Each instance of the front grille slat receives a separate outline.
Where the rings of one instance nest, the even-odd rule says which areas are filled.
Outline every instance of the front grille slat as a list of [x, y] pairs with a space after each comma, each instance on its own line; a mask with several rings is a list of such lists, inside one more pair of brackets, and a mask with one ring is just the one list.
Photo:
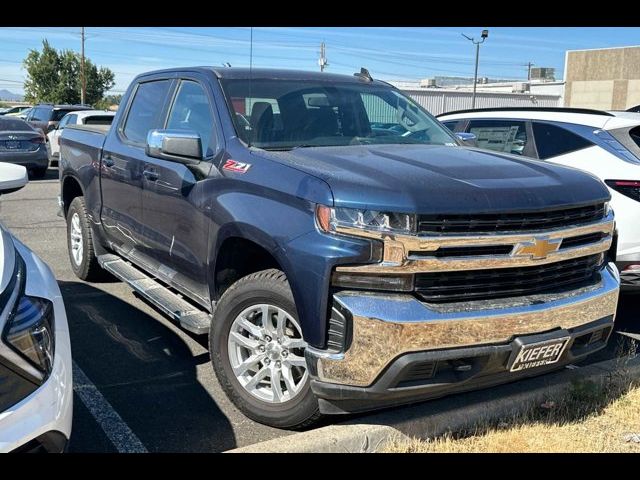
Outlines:
[[418, 219], [418, 233], [427, 233], [451, 234], [458, 233], [487, 233], [511, 231], [536, 230], [542, 230], [592, 222], [602, 219], [605, 215], [605, 204], [587, 206], [553, 211], [506, 214], [447, 215], [420, 215]]
[[549, 292], [572, 286], [576, 287], [593, 282], [597, 279], [602, 259], [601, 254], [539, 266], [527, 267], [494, 269], [473, 271], [455, 272], [424, 273], [416, 274], [415, 283], [415, 292], [424, 300], [430, 302], [449, 302], [469, 300], [487, 299], [534, 294]]

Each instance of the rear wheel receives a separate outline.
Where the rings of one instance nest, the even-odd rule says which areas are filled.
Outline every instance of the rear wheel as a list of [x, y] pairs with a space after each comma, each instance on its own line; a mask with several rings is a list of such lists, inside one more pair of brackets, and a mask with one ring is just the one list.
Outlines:
[[69, 256], [72, 269], [77, 277], [83, 280], [92, 281], [98, 280], [104, 278], [105, 272], [100, 266], [94, 251], [91, 230], [85, 204], [83, 197], [75, 197], [70, 205], [67, 214], [67, 237]]
[[232, 402], [249, 418], [274, 427], [299, 429], [310, 425], [319, 419], [318, 403], [310, 387], [309, 376], [304, 356], [305, 342], [302, 335], [292, 294], [284, 273], [273, 268], [246, 276], [235, 283], [224, 293], [216, 308], [210, 334], [210, 351], [213, 365], [221, 385]]

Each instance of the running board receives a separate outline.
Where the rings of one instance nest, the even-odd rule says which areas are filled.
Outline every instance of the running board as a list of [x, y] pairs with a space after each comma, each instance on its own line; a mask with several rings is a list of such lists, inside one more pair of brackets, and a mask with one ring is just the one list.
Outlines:
[[97, 256], [100, 266], [129, 285], [139, 294], [173, 319], [179, 322], [183, 328], [196, 334], [204, 334], [209, 332], [211, 319], [210, 315], [191, 304], [178, 295], [120, 257], [112, 254], [106, 254]]

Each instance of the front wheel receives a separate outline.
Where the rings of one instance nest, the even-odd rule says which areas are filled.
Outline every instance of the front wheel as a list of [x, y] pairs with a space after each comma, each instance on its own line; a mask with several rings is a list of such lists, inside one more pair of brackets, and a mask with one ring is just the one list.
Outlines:
[[319, 419], [318, 403], [310, 387], [309, 375], [304, 357], [305, 342], [302, 335], [292, 294], [284, 273], [273, 268], [246, 276], [235, 283], [224, 293], [217, 306], [211, 328], [209, 340], [211, 357], [216, 374], [226, 394], [237, 407], [251, 419], [274, 427], [299, 429], [310, 425]]

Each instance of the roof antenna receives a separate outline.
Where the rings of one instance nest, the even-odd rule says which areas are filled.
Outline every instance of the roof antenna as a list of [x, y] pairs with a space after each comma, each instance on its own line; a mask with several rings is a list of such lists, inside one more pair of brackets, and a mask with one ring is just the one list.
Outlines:
[[361, 79], [372, 83], [373, 79], [369, 72], [366, 68], [362, 67], [361, 68], [360, 72], [354, 73], [354, 76], [361, 78]]

